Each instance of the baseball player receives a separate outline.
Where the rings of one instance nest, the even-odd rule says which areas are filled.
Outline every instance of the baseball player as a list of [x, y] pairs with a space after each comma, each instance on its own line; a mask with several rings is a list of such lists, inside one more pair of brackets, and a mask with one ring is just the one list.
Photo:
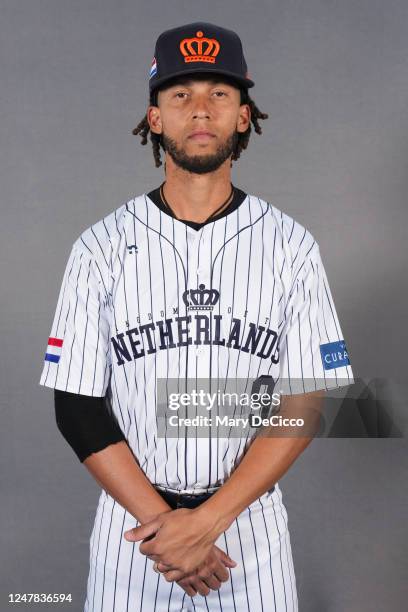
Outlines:
[[[207, 381], [211, 391], [219, 392], [243, 380], [246, 392], [262, 388], [282, 390], [288, 415], [307, 416], [306, 406], [320, 409], [326, 390], [355, 382], [318, 244], [310, 231], [272, 204], [231, 184], [231, 165], [248, 145], [252, 125], [260, 135], [259, 121], [267, 118], [248, 95], [255, 82], [249, 77], [240, 39], [235, 32], [209, 23], [192, 23], [163, 32], [157, 39], [149, 77], [149, 103], [146, 115], [134, 130], [146, 145], [149, 132], [156, 166], [161, 166], [161, 149], [165, 156], [165, 179], [160, 186], [135, 196], [81, 233], [73, 245], [63, 278], [39, 384], [54, 388], [57, 425], [82, 462], [102, 487], [91, 537], [85, 612], [166, 611], [192, 610], [294, 612], [299, 607], [286, 508], [278, 482], [314, 436], [260, 435], [260, 428], [242, 429], [234, 436], [234, 417], [222, 431], [203, 426], [208, 435], [198, 435], [191, 420], [181, 424], [181, 415], [197, 414], [197, 408], [173, 411], [171, 419], [160, 410], [170, 397], [162, 390], [173, 385], [180, 393], [188, 388], [187, 381]], [[165, 417], [165, 435], [159, 426]], [[263, 433], [274, 429], [263, 424]]]

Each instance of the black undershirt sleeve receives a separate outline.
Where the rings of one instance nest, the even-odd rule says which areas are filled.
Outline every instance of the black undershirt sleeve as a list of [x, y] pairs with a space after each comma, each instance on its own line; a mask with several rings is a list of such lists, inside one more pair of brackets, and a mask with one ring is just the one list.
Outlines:
[[126, 439], [113, 415], [109, 412], [106, 397], [98, 397], [82, 395], [54, 389], [54, 399], [56, 423], [60, 432], [74, 451], [81, 463], [91, 454], [102, 450], [110, 445]]

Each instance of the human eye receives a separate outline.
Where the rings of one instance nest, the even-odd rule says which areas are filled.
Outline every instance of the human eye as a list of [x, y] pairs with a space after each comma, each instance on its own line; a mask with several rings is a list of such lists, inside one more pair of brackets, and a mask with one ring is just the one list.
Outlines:
[[226, 96], [227, 95], [225, 91], [223, 90], [217, 90], [213, 92], [216, 96], [217, 97], [221, 98]]
[[187, 93], [182, 91], [177, 91], [176, 93], [175, 91], [174, 97], [176, 97], [178, 99], [184, 99], [183, 96], [187, 96]]

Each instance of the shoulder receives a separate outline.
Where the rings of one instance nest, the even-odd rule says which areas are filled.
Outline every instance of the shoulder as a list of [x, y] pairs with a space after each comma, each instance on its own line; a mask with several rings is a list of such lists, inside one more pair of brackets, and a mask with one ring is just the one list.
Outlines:
[[133, 197], [125, 202], [120, 206], [82, 231], [73, 244], [73, 250], [98, 261], [103, 265], [103, 263], [107, 264], [109, 259], [117, 250], [126, 238], [127, 231], [130, 223], [132, 223], [133, 217], [131, 212], [139, 201], [144, 199], [144, 193]]
[[88, 227], [82, 231], [73, 244], [73, 248], [81, 253], [97, 259], [111, 249], [113, 244], [118, 238], [122, 232], [125, 219], [126, 207], [126, 203], [122, 205]]
[[306, 264], [314, 259], [319, 257], [319, 245], [314, 235], [309, 228], [305, 226], [288, 214], [268, 201], [259, 199], [266, 211], [266, 216], [269, 220], [270, 225], [269, 234], [273, 234], [277, 246], [283, 254], [287, 265], [292, 275], [296, 277]]
[[82, 231], [72, 245], [71, 256], [74, 261], [81, 262], [87, 261], [88, 262], [93, 275], [103, 287], [107, 296], [112, 280], [112, 269], [113, 263], [119, 253], [126, 247], [127, 237], [129, 230], [129, 225], [132, 221], [132, 216], [130, 213], [130, 209], [134, 202], [144, 196], [135, 196], [94, 223]]
[[88, 261], [92, 269], [98, 278], [102, 278], [105, 286], [109, 285], [111, 276], [112, 264], [119, 252], [119, 255], [126, 246], [127, 236], [129, 233], [129, 226], [133, 218], [130, 211], [135, 201], [143, 197], [143, 195], [133, 197], [88, 227], [83, 230], [74, 242], [72, 246], [71, 256], [82, 261]]

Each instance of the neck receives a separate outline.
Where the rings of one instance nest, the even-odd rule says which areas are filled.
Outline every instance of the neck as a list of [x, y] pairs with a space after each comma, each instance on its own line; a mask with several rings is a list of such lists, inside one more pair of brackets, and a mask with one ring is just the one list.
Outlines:
[[229, 158], [214, 172], [200, 175], [188, 172], [177, 166], [170, 157], [166, 154], [166, 176], [163, 191], [166, 199], [177, 218], [202, 223], [229, 197], [231, 190], [231, 169]]

